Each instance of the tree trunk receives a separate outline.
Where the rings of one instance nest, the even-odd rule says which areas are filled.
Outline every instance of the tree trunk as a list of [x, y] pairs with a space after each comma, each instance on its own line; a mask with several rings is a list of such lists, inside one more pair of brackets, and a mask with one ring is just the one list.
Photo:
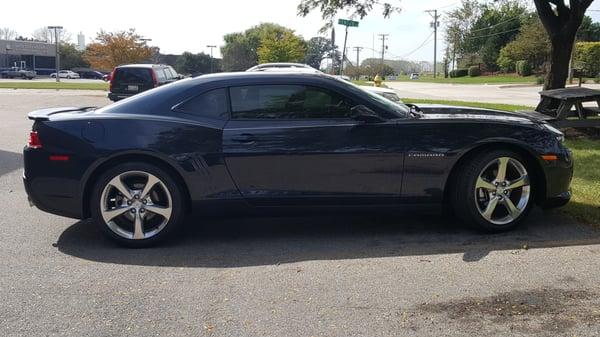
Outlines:
[[576, 30], [574, 32], [570, 29], [565, 29], [558, 34], [551, 37], [551, 60], [544, 84], [544, 90], [564, 88], [569, 74], [569, 65], [574, 42], [575, 38]]

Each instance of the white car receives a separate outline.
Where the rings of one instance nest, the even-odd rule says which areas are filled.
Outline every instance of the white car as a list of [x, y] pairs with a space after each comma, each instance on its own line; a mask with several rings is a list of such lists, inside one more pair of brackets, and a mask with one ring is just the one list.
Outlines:
[[417, 73], [412, 73], [409, 75], [409, 79], [412, 80], [418, 80], [419, 78], [419, 74]]
[[396, 103], [403, 103], [402, 101], [395, 91], [392, 89], [380, 87], [370, 86], [360, 86], [360, 88], [377, 94], [383, 97]]
[[[78, 79], [80, 78], [79, 74], [69, 70], [60, 70], [59, 73], [59, 78], [74, 79]], [[56, 78], [56, 73], [51, 73], [50, 76], [52, 78]]]

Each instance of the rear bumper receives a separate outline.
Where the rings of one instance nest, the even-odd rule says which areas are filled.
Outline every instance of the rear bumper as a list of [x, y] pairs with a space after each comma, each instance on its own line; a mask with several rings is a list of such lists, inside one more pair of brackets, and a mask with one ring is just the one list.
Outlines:
[[114, 102], [130, 97], [134, 95], [130, 94], [113, 93], [112, 92], [108, 94], [108, 98], [112, 101]]
[[36, 193], [35, 189], [31, 187], [31, 181], [23, 174], [23, 181], [30, 206], [34, 206], [42, 211], [66, 217], [79, 219], [83, 218], [81, 212], [77, 212], [81, 207], [74, 207], [73, 198], [55, 197], [49, 197], [39, 193]]

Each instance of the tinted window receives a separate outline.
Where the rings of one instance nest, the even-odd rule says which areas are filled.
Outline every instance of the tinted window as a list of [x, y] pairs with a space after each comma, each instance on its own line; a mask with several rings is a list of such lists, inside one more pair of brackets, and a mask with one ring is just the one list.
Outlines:
[[247, 86], [230, 88], [232, 111], [232, 118], [299, 119], [326, 118], [348, 118], [350, 114], [350, 109], [353, 105], [345, 97], [325, 89], [298, 85], [264, 85], [260, 86]]
[[227, 102], [226, 89], [216, 89], [202, 94], [191, 99], [178, 106], [176, 110], [187, 113], [196, 115], [200, 117], [219, 119], [227, 119], [228, 115], [228, 106]]
[[156, 72], [156, 77], [158, 82], [163, 82], [167, 80], [167, 77], [165, 73], [163, 68], [154, 68], [155, 74]]
[[142, 68], [120, 68], [115, 71], [116, 73], [114, 76], [116, 81], [124, 82], [137, 83], [143, 83], [152, 82], [152, 78], [151, 76], [150, 69]]

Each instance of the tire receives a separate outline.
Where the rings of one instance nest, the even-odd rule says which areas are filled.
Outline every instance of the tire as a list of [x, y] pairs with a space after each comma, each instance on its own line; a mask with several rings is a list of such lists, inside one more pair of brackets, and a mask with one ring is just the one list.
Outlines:
[[[451, 194], [451, 203], [457, 216], [467, 224], [478, 229], [488, 232], [500, 232], [510, 230], [519, 225], [527, 216], [534, 203], [534, 188], [530, 182], [534, 180], [530, 176], [533, 172], [528, 163], [521, 155], [512, 151], [504, 150], [496, 150], [489, 152], [482, 152], [472, 158], [460, 167], [459, 174], [454, 182]], [[504, 180], [498, 173], [502, 164], [505, 168]]]
[[[92, 192], [90, 207], [92, 218], [106, 235], [120, 244], [128, 247], [137, 248], [153, 246], [164, 240], [179, 227], [185, 216], [184, 197], [181, 187], [164, 168], [144, 162], [131, 162], [117, 165], [103, 172], [96, 182]], [[152, 179], [154, 183], [146, 198], [142, 197], [144, 186]], [[114, 186], [122, 183], [120, 189]], [[129, 190], [123, 191], [122, 186]]]

